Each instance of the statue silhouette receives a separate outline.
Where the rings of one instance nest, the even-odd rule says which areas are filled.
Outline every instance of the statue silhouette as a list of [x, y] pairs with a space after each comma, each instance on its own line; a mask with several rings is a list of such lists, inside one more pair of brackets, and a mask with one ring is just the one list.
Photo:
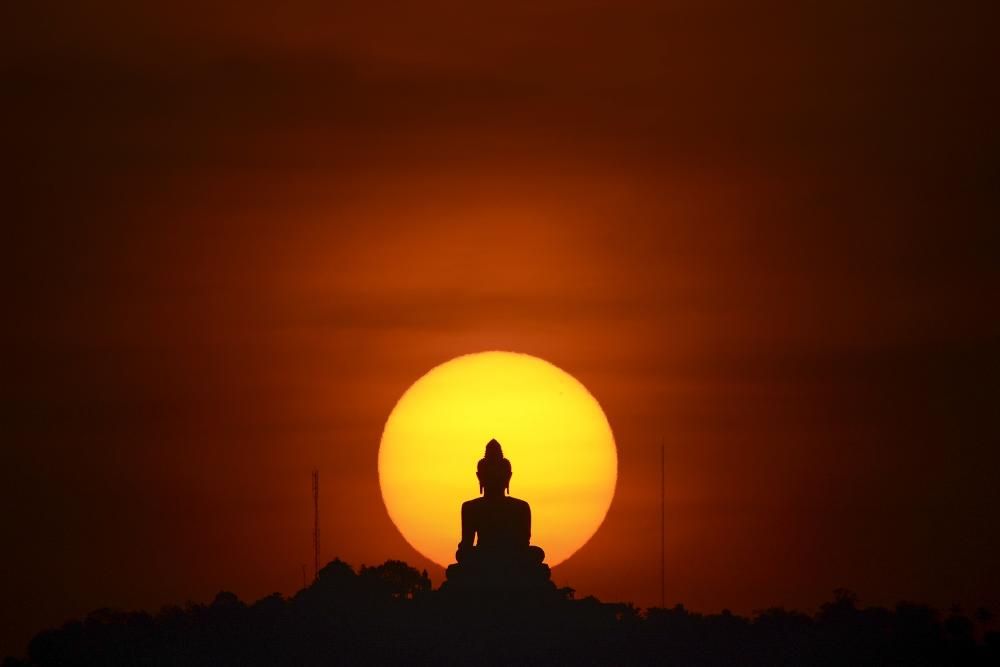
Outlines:
[[455, 559], [461, 563], [470, 558], [492, 556], [503, 558], [529, 557], [541, 563], [545, 555], [539, 547], [530, 547], [531, 511], [527, 502], [508, 496], [512, 469], [510, 461], [503, 457], [501, 444], [494, 439], [487, 443], [484, 458], [479, 461], [476, 474], [479, 480], [481, 497], [463, 503], [461, 510], [462, 526], [462, 537]]
[[484, 456], [477, 465], [477, 475], [482, 496], [463, 503], [461, 510], [462, 533], [456, 554], [457, 563], [447, 569], [447, 579], [464, 587], [501, 586], [517, 588], [541, 584], [551, 586], [549, 567], [543, 564], [544, 552], [540, 547], [530, 545], [531, 527], [531, 511], [528, 502], [508, 496], [512, 471], [511, 462], [504, 457], [500, 443], [494, 439], [487, 443]]

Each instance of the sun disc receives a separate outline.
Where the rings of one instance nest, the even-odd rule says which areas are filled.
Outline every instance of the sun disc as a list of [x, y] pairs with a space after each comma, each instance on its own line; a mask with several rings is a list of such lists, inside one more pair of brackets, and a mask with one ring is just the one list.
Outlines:
[[567, 559], [590, 539], [605, 518], [614, 493], [617, 475], [617, 453], [611, 428], [598, 402], [582, 384], [565, 371], [537, 357], [509, 352], [484, 352], [458, 357], [435, 367], [410, 386], [390, 413], [381, 438], [378, 461], [381, 492], [389, 515], [406, 540], [425, 557], [443, 566], [451, 564], [460, 536], [460, 504], [479, 495], [475, 469], [487, 441], [496, 437], [513, 467], [510, 494], [528, 502], [532, 509], [532, 542], [546, 550], [546, 562], [553, 566]]

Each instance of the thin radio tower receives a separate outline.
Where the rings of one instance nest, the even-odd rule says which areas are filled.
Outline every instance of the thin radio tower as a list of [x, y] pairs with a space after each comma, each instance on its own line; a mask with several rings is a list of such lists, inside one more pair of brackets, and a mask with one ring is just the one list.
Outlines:
[[312, 475], [312, 481], [314, 509], [314, 580], [318, 578], [318, 573], [320, 566], [320, 533], [319, 510], [319, 470], [313, 470]]
[[661, 530], [660, 551], [660, 607], [665, 608], [665, 445], [661, 441], [661, 451], [660, 470], [661, 474], [660, 485], [660, 526]]

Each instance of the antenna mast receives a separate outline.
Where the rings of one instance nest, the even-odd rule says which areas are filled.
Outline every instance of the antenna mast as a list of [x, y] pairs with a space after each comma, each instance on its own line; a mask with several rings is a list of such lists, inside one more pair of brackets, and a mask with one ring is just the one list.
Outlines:
[[314, 580], [318, 578], [318, 572], [320, 568], [320, 533], [319, 510], [319, 471], [314, 469], [312, 473], [312, 483], [314, 507], [314, 534], [313, 538], [314, 544]]
[[661, 441], [661, 453], [660, 470], [661, 474], [660, 487], [660, 526], [661, 530], [660, 551], [660, 607], [665, 608], [665, 489], [665, 445]]

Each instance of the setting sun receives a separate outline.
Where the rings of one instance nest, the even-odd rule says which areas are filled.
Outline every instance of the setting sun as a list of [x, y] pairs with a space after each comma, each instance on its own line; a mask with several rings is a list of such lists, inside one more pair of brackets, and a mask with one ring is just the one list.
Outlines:
[[479, 494], [475, 467], [491, 437], [499, 440], [514, 469], [509, 493], [528, 502], [532, 509], [532, 543], [546, 550], [546, 562], [553, 567], [566, 559], [587, 542], [603, 521], [614, 494], [617, 475], [617, 453], [612, 431], [599, 403], [579, 381], [550, 363], [529, 355], [506, 352], [487, 352], [462, 356], [431, 369], [404, 393], [386, 421], [379, 452], [378, 467], [382, 495], [390, 517], [408, 542], [423, 555], [442, 566], [452, 562], [460, 534], [460, 505]]

